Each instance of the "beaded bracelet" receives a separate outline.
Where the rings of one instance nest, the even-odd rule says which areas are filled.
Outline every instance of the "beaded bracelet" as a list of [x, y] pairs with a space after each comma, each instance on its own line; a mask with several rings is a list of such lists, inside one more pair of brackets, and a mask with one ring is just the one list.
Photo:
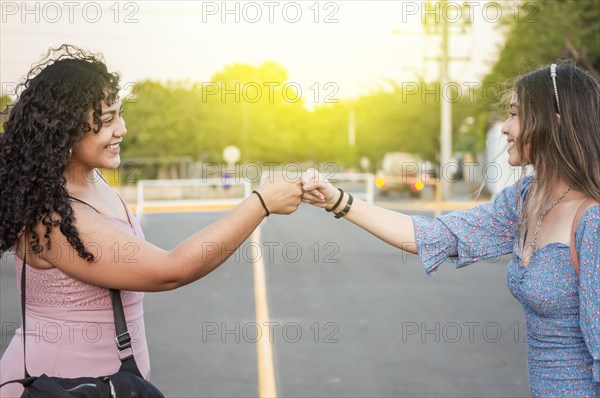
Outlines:
[[266, 217], [267, 217], [271, 214], [270, 213], [262, 197], [258, 191], [254, 190], [252, 193], [256, 194], [258, 197], [266, 213]]
[[340, 192], [340, 196], [337, 201], [330, 209], [326, 209], [327, 212], [331, 212], [337, 208], [340, 204], [342, 200], [344, 195], [344, 191], [342, 189], [338, 188], [339, 192]]

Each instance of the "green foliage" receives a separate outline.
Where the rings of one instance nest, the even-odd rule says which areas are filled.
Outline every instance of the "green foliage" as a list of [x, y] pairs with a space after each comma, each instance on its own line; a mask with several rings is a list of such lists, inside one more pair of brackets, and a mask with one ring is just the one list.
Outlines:
[[3, 127], [5, 120], [5, 115], [6, 107], [11, 104], [12, 101], [8, 95], [4, 95], [0, 96], [0, 113], [1, 111], [0, 115], [0, 133], [4, 132], [4, 127]]
[[558, 58], [572, 58], [586, 68], [598, 71], [600, 67], [600, 3], [596, 0], [539, 0], [534, 2], [530, 1], [521, 3], [519, 11], [519, 17], [508, 34], [505, 44], [496, 63], [487, 77], [485, 82], [502, 82], [541, 66], [547, 65]]
[[498, 60], [484, 80], [482, 87], [489, 89], [487, 94], [478, 93], [478, 102], [476, 131], [479, 132], [477, 147], [481, 147], [488, 124], [495, 114], [503, 115], [506, 111], [498, 107], [502, 95], [494, 93], [497, 87], [507, 91], [518, 76], [562, 58], [570, 58], [590, 71], [600, 80], [600, 3], [596, 0], [539, 0], [521, 2], [515, 23], [513, 14], [504, 22], [510, 29], [507, 34], [505, 43], [499, 54]]
[[[236, 64], [226, 66], [212, 77], [211, 82], [193, 85], [174, 82], [164, 84], [150, 81], [138, 82], [134, 98], [126, 100], [125, 115], [129, 132], [124, 144], [124, 157], [156, 156], [160, 157], [187, 156], [203, 161], [222, 162], [222, 149], [228, 145], [236, 145], [242, 149], [242, 162], [322, 162], [335, 161], [347, 167], [356, 166], [360, 157], [367, 156], [375, 166], [386, 152], [403, 151], [415, 153], [428, 160], [436, 160], [439, 150], [440, 112], [440, 86], [435, 82], [418, 82], [417, 94], [392, 81], [388, 89], [379, 88], [357, 99], [322, 105], [311, 111], [305, 108], [303, 99], [288, 80], [287, 70], [273, 62], [266, 62], [261, 65]], [[476, 102], [464, 94], [452, 106], [452, 126], [455, 152], [480, 152], [485, 144], [485, 135], [503, 90], [509, 88], [511, 78], [561, 57], [575, 57], [579, 63], [596, 72], [600, 67], [600, 13], [598, 0], [521, 1], [517, 20], [513, 12], [505, 12], [507, 18], [501, 28], [506, 30], [507, 38], [496, 63], [476, 94]], [[347, 143], [350, 114], [355, 114], [356, 144], [353, 148]]]
[[197, 129], [202, 116], [197, 106], [199, 99], [196, 92], [176, 83], [169, 83], [165, 85], [150, 81], [137, 83], [134, 98], [124, 99], [124, 117], [127, 123], [128, 134], [123, 146], [124, 153], [131, 157], [150, 156], [164, 157], [176, 155], [181, 156], [197, 156], [197, 150], [202, 141], [202, 131]]
[[[242, 150], [242, 161], [277, 162], [337, 162], [349, 167], [357, 165], [359, 157], [368, 156], [375, 165], [386, 152], [397, 151], [413, 152], [428, 160], [435, 160], [439, 147], [440, 84], [420, 82], [418, 92], [409, 94], [403, 91], [401, 86], [392, 83], [391, 91], [380, 89], [357, 99], [319, 106], [313, 112], [306, 109], [302, 100], [287, 81], [287, 72], [276, 64], [268, 62], [258, 67], [241, 64], [228, 66], [213, 76], [210, 83], [187, 86], [180, 83], [162, 84], [146, 80], [137, 84], [134, 98], [126, 99], [125, 116], [129, 132], [123, 148], [124, 157], [151, 157], [189, 156], [204, 161], [221, 162], [222, 149], [229, 145], [237, 145]], [[459, 103], [455, 104], [454, 126], [458, 128], [470, 111], [468, 105]], [[351, 112], [355, 115], [356, 145], [351, 148], [347, 139]]]

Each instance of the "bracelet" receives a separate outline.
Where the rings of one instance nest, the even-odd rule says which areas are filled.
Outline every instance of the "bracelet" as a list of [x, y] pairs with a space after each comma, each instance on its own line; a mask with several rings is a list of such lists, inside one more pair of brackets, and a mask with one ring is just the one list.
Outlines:
[[258, 197], [266, 213], [266, 217], [267, 217], [271, 214], [270, 213], [261, 195], [258, 191], [254, 190], [252, 193], [256, 194]]
[[326, 209], [327, 212], [331, 212], [337, 208], [340, 204], [342, 200], [344, 195], [344, 191], [342, 189], [338, 188], [339, 192], [340, 192], [340, 196], [337, 201], [330, 209]]
[[351, 194], [347, 194], [349, 195], [349, 198], [347, 203], [343, 210], [338, 213], [335, 214], [335, 218], [338, 219], [344, 216], [350, 211], [352, 203], [353, 203], [353, 197]]

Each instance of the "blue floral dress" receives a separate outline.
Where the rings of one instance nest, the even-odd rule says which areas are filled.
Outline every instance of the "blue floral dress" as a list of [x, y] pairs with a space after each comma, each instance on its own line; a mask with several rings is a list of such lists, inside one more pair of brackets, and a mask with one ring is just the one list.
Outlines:
[[535, 251], [526, 267], [521, 266], [521, 259], [518, 254], [517, 223], [518, 195], [525, 196], [532, 181], [527, 177], [520, 190], [516, 184], [503, 190], [489, 203], [464, 211], [457, 211], [434, 219], [418, 216], [413, 217], [418, 252], [428, 274], [434, 273], [442, 262], [449, 260], [458, 268], [477, 261], [513, 253], [507, 272], [508, 287], [513, 296], [522, 304], [525, 315], [528, 349], [528, 368], [530, 388], [533, 397], [585, 397], [600, 398], [600, 205], [596, 205], [584, 212], [575, 234], [576, 247], [580, 264], [580, 274], [578, 278], [571, 259], [569, 246], [558, 242], [549, 244]]

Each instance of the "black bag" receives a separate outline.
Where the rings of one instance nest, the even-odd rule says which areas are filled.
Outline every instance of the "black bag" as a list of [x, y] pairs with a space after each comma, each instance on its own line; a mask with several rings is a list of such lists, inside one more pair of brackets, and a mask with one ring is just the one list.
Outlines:
[[[70, 379], [55, 377], [50, 377], [44, 374], [37, 377], [31, 377], [28, 372], [26, 366], [25, 344], [26, 340], [24, 333], [24, 378], [5, 382], [0, 387], [10, 383], [20, 383], [26, 388], [20, 398], [115, 398], [119, 397], [140, 398], [164, 398], [163, 394], [151, 383], [143, 378], [135, 361], [131, 337], [127, 329], [121, 298], [118, 290], [110, 289], [111, 295], [116, 335], [116, 343], [121, 364], [119, 371], [115, 374], [101, 377], [83, 377]], [[21, 281], [21, 303], [23, 330], [25, 330], [25, 302], [26, 288], [25, 284], [26, 264], [26, 253], [24, 253]], [[122, 352], [129, 349], [132, 351], [126, 356], [121, 356]]]
[[124, 362], [117, 373], [104, 377], [83, 377], [70, 379], [54, 377], [50, 377], [44, 374], [38, 377], [30, 377], [10, 382], [19, 382], [26, 388], [21, 398], [35, 398], [39, 397], [50, 398], [113, 398], [120, 397], [143, 398], [163, 398], [164, 396], [157, 388], [141, 376], [132, 356], [130, 364]]

